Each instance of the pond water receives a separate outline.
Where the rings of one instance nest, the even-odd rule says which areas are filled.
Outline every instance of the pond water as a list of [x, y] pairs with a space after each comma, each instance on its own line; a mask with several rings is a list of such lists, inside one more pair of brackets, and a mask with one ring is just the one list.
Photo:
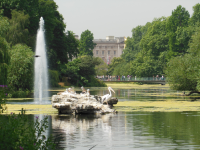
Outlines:
[[[49, 124], [48, 135], [52, 134], [54, 138], [58, 139], [60, 141], [59, 148], [70, 150], [79, 150], [77, 149], [86, 150], [93, 149], [91, 150], [113, 149], [118, 150], [125, 149], [127, 150], [132, 149], [141, 150], [145, 149], [149, 150], [162, 149], [199, 149], [200, 145], [200, 111], [175, 111], [171, 112], [147, 111], [122, 111], [124, 106], [117, 106], [113, 108], [118, 110], [118, 114], [94, 115], [62, 115], [52, 114], [52, 119], [49, 120]], [[187, 102], [193, 104], [193, 100], [190, 98], [181, 96], [182, 92], [179, 92], [170, 90], [168, 86], [154, 85], [138, 85], [127, 87], [129, 86], [116, 86], [112, 86], [116, 93], [114, 96], [118, 98], [119, 102], [128, 104], [132, 102], [142, 102], [146, 103], [171, 101], [184, 103]], [[90, 88], [92, 95], [103, 95], [108, 93], [107, 88]], [[15, 99], [10, 99], [8, 103], [17, 104], [25, 104], [33, 101], [31, 99], [23, 99], [19, 102]], [[51, 95], [55, 94], [59, 91], [62, 91], [66, 89], [51, 89]], [[81, 89], [74, 89], [79, 93]], [[48, 101], [50, 104], [50, 99]], [[197, 99], [196, 103], [198, 103]]]

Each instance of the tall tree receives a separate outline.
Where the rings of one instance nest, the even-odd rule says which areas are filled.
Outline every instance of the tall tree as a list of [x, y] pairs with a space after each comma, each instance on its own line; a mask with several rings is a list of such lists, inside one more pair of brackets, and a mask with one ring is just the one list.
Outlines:
[[178, 27], [181, 28], [187, 27], [190, 16], [189, 12], [183, 7], [180, 4], [173, 12], [172, 10], [172, 14], [169, 18], [167, 23], [167, 27], [169, 39], [168, 45], [169, 43], [169, 56], [167, 57], [171, 58], [171, 56], [176, 56], [181, 54], [179, 53], [184, 53], [186, 48], [183, 48], [188, 45], [186, 44], [177, 42], [176, 36], [177, 36], [176, 32]]
[[94, 36], [93, 38], [93, 33], [90, 32], [92, 31], [87, 30], [83, 32], [82, 32], [79, 45], [79, 53], [80, 51], [79, 55], [88, 55], [93, 56], [93, 50], [96, 44], [96, 43], [93, 42]]

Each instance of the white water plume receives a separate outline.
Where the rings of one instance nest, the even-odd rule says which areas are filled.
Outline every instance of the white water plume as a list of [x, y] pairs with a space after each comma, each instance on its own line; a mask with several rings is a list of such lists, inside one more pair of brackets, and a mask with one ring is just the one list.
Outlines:
[[44, 21], [42, 17], [41, 16], [39, 24], [39, 28], [37, 32], [36, 46], [35, 55], [34, 73], [34, 101], [37, 103], [42, 103], [42, 100], [48, 100], [49, 95], [48, 92], [48, 78], [47, 61], [46, 50], [44, 28]]

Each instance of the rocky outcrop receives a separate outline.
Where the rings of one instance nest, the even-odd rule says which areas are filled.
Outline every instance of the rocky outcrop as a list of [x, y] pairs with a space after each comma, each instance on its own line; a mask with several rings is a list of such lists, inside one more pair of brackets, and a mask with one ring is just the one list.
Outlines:
[[77, 113], [113, 113], [117, 112], [113, 109], [112, 108], [113, 104], [117, 104], [118, 100], [118, 99], [114, 97], [112, 98], [108, 101], [108, 106], [106, 101], [104, 101], [103, 105], [101, 102], [101, 97], [96, 95], [95, 96], [91, 95], [89, 97], [80, 95], [81, 94], [67, 95], [63, 95], [59, 93], [61, 95], [53, 95], [52, 98], [52, 107], [56, 108], [60, 114]]

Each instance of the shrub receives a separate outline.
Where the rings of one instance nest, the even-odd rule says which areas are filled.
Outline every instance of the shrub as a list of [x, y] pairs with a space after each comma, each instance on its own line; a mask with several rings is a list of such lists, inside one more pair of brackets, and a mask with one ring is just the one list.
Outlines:
[[44, 119], [40, 121], [38, 117], [36, 117], [36, 121], [32, 122], [28, 120], [28, 116], [23, 114], [16, 115], [12, 113], [10, 114], [12, 115], [1, 116], [0, 129], [1, 129], [0, 138], [0, 149], [26, 149], [33, 150], [44, 149], [44, 150], [51, 149], [55, 149], [55, 145], [52, 139], [52, 137], [48, 138], [44, 135], [43, 134], [48, 127], [48, 117], [47, 115]]
[[102, 81], [92, 76], [90, 76], [90, 78], [88, 79], [90, 79], [88, 83], [87, 82], [86, 87], [107, 87], [107, 85]]
[[50, 87], [59, 87], [58, 83], [59, 81], [59, 75], [58, 71], [54, 70], [50, 70], [49, 68], [49, 81]]

